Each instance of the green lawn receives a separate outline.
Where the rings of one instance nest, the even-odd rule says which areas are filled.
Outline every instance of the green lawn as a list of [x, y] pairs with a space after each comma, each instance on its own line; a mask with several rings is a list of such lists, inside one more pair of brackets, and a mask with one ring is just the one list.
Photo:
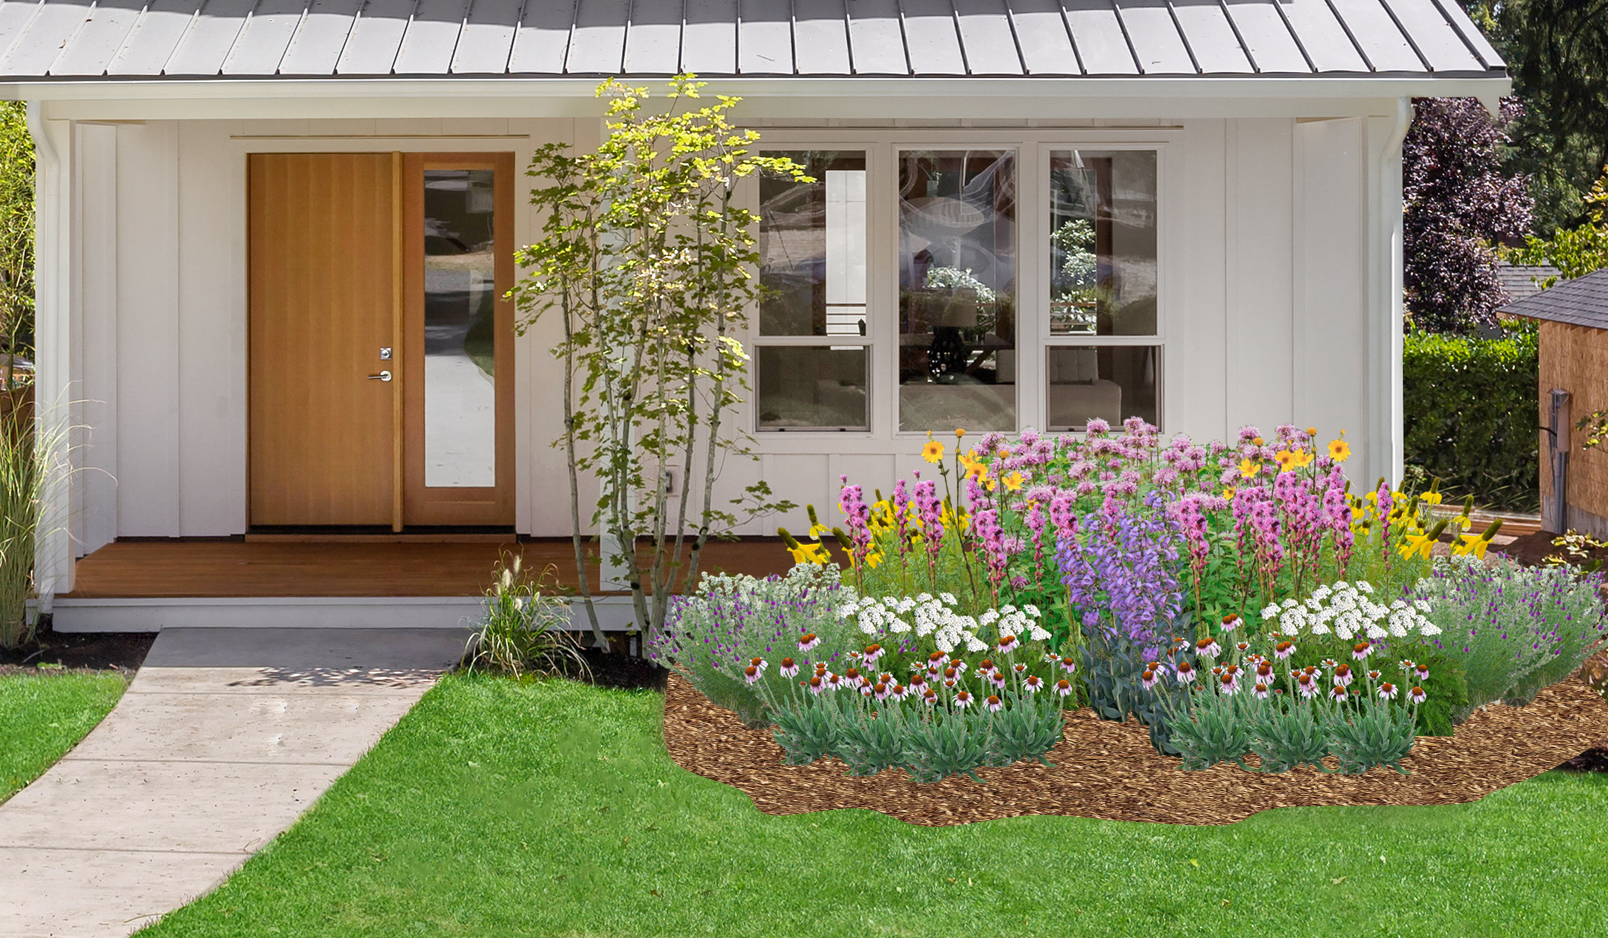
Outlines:
[[869, 936], [1266, 935], [1557, 936], [1598, 934], [1598, 898], [1608, 891], [1608, 777], [1551, 773], [1469, 805], [1422, 808], [1297, 808], [1265, 813], [1227, 827], [1187, 827], [1038, 816], [927, 830], [861, 809], [777, 818], [761, 814], [737, 791], [682, 771], [665, 756], [659, 734], [663, 697], [554, 682], [521, 685], [501, 679], [452, 676], [443, 681], [299, 822], [216, 892], [141, 933], [145, 937], [265, 935], [572, 935]]
[[4, 801], [40, 775], [85, 736], [114, 707], [127, 685], [124, 675], [113, 672], [70, 672], [57, 674], [27, 673], [0, 676], [0, 801]]

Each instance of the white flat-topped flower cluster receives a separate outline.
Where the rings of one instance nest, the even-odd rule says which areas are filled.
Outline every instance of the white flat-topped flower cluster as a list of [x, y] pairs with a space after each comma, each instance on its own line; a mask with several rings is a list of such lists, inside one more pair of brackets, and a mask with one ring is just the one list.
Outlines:
[[1041, 611], [1031, 603], [1023, 606], [1006, 605], [996, 610], [988, 610], [975, 617], [959, 612], [957, 597], [944, 591], [936, 596], [923, 592], [914, 597], [857, 598], [840, 607], [839, 614], [846, 620], [855, 622], [860, 632], [872, 638], [885, 639], [912, 633], [918, 638], [930, 638], [937, 649], [947, 655], [963, 645], [968, 652], [982, 653], [991, 647], [976, 634], [983, 629], [994, 628], [1002, 638], [1008, 636], [1036, 641], [1047, 641], [1051, 635], [1040, 626]]
[[1424, 616], [1432, 607], [1425, 599], [1399, 599], [1387, 604], [1372, 600], [1373, 587], [1365, 581], [1354, 583], [1340, 581], [1330, 585], [1321, 586], [1303, 602], [1291, 599], [1269, 605], [1262, 610], [1263, 620], [1274, 624], [1278, 634], [1289, 636], [1332, 634], [1343, 640], [1362, 638], [1372, 641], [1411, 635], [1434, 636], [1442, 631]]

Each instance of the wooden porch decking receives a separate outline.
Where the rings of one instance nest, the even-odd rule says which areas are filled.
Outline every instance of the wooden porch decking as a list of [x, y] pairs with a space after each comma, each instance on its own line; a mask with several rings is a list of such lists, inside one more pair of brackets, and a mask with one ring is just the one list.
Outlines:
[[[567, 539], [520, 542], [382, 542], [332, 539], [313, 541], [225, 541], [203, 540], [118, 541], [96, 550], [78, 561], [74, 591], [59, 597], [67, 600], [266, 597], [464, 597], [480, 595], [491, 581], [492, 571], [502, 552], [519, 552], [527, 570], [540, 571], [552, 565], [561, 584], [578, 589], [572, 546]], [[699, 570], [763, 576], [787, 572], [792, 560], [778, 538], [749, 538], [735, 542], [709, 542], [704, 549]], [[599, 589], [594, 572], [592, 589]]]

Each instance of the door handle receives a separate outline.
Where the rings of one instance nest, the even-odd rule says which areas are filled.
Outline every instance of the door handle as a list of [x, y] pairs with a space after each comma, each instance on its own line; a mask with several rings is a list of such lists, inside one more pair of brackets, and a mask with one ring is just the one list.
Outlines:
[[378, 373], [367, 375], [367, 378], [373, 380], [379, 380], [385, 382], [390, 382], [392, 379], [392, 373], [388, 370], [383, 370]]

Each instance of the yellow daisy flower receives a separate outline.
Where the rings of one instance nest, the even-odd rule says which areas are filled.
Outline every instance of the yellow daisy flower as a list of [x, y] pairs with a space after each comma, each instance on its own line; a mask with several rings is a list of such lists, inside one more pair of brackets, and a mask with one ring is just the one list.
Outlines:
[[1275, 460], [1278, 464], [1281, 472], [1286, 472], [1298, 467], [1300, 464], [1300, 459], [1299, 454], [1288, 450], [1281, 450], [1275, 454]]
[[937, 464], [941, 462], [943, 458], [945, 449], [943, 443], [934, 440], [929, 442], [923, 447], [922, 454], [923, 458], [928, 462], [933, 464]]
[[1259, 474], [1261, 470], [1261, 464], [1245, 458], [1238, 466], [1243, 478], [1251, 478]]
[[1000, 479], [1008, 491], [1014, 492], [1019, 490], [1025, 480], [1020, 472], [1012, 472], [1011, 474]]
[[1337, 463], [1344, 462], [1349, 456], [1351, 451], [1349, 445], [1344, 441], [1342, 432], [1341, 437], [1331, 441], [1328, 445], [1328, 452], [1331, 459]]

